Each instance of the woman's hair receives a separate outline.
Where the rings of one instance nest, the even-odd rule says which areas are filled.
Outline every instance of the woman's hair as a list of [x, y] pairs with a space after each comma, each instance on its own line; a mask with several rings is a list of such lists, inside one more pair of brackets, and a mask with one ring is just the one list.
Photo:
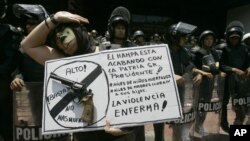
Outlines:
[[77, 43], [78, 47], [77, 49], [72, 56], [84, 54], [90, 53], [94, 52], [95, 48], [95, 44], [93, 38], [87, 34], [89, 33], [88, 32], [86, 28], [82, 25], [76, 24], [72, 24], [72, 23], [70, 24], [61, 24], [56, 27], [49, 36], [49, 43], [52, 47], [56, 49], [65, 55], [65, 56], [69, 56], [69, 55], [64, 53], [64, 51], [60, 48], [58, 46], [56, 42], [57, 40], [57, 33], [63, 32], [62, 31], [66, 28], [71, 28], [75, 36]]

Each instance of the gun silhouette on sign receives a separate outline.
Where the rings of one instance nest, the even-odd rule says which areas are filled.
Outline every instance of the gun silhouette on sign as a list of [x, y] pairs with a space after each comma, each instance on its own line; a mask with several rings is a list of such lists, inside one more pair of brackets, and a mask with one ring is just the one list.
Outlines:
[[93, 95], [91, 90], [87, 90], [87, 88], [102, 72], [101, 66], [100, 65], [96, 65], [98, 66], [86, 77], [80, 82], [73, 81], [63, 77], [61, 77], [52, 72], [50, 75], [50, 78], [54, 79], [61, 82], [61, 83], [70, 87], [71, 88], [69, 92], [51, 109], [50, 113], [53, 118], [55, 118], [70, 102], [77, 98], [80, 101], [78, 102], [82, 102], [84, 106], [84, 110], [81, 118], [82, 120], [88, 123], [92, 123], [93, 105], [92, 97]]

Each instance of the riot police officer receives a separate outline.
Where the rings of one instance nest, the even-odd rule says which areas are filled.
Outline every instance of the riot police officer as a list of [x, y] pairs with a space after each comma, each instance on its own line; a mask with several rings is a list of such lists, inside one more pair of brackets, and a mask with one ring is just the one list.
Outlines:
[[[185, 114], [187, 110], [186, 111], [184, 106], [185, 88], [185, 81], [183, 75], [188, 72], [192, 72], [192, 73], [196, 74], [193, 80], [194, 85], [197, 86], [201, 83], [202, 77], [202, 76], [198, 69], [195, 68], [193, 63], [191, 59], [190, 53], [184, 46], [186, 42], [186, 37], [187, 35], [192, 33], [197, 27], [196, 26], [181, 22], [177, 24], [171, 25], [168, 31], [167, 38], [169, 42], [169, 48], [172, 61], [178, 88], [181, 104], [183, 108], [184, 114]], [[174, 123], [171, 126], [173, 130], [173, 140], [176, 141], [185, 141], [189, 140], [189, 131], [191, 127], [191, 123], [184, 123], [178, 124]]]
[[[230, 95], [238, 96], [242, 95], [239, 93], [241, 93], [239, 88], [242, 86], [239, 82], [241, 81], [241, 77], [245, 77], [247, 74], [249, 77], [250, 71], [248, 54], [246, 48], [242, 43], [241, 45], [241, 40], [243, 36], [244, 31], [244, 27], [242, 23], [239, 21], [233, 21], [227, 26], [225, 34], [226, 36], [226, 46], [223, 50], [222, 55], [220, 61], [221, 70], [225, 72], [226, 73], [225, 84], [223, 100], [222, 109], [221, 121], [221, 125], [222, 129], [226, 132], [229, 132], [229, 124], [227, 118], [227, 105], [229, 102]], [[234, 121], [234, 124], [242, 124], [245, 117], [245, 114], [242, 106], [236, 105], [235, 106], [233, 102], [235, 113], [236, 113], [236, 117]]]
[[134, 32], [133, 36], [133, 40], [135, 44], [135, 45], [139, 46], [143, 46], [146, 45], [145, 38], [145, 36], [143, 32], [144, 31], [138, 30]]
[[[20, 91], [24, 85], [24, 81], [27, 82], [42, 82], [44, 77], [44, 67], [36, 62], [27, 55], [21, 50], [19, 50], [20, 52], [20, 59], [17, 61], [18, 65], [18, 70], [19, 72], [15, 77], [10, 86], [12, 90], [16, 91]], [[39, 5], [20, 4], [17, 4], [13, 5], [13, 11], [16, 17], [21, 19], [25, 22], [25, 26], [24, 29], [27, 35], [28, 34], [37, 26], [37, 25], [48, 17], [47, 11], [45, 10], [43, 6]]]
[[110, 35], [108, 31], [106, 31], [104, 37], [102, 37], [100, 43], [101, 41], [101, 43], [110, 41]]
[[118, 49], [119, 48], [129, 47], [133, 46], [131, 41], [129, 39], [129, 31], [130, 17], [130, 13], [126, 10], [120, 7], [116, 7], [118, 8], [114, 9], [109, 19], [108, 24], [108, 30], [110, 37], [110, 43], [100, 44], [100, 50]]
[[149, 43], [152, 45], [158, 44], [162, 44], [161, 40], [161, 36], [157, 33], [156, 32], [153, 36], [153, 38], [151, 42]]
[[1, 114], [0, 123], [1, 127], [0, 130], [0, 136], [2, 136], [3, 140], [10, 141], [12, 140], [12, 109], [12, 96], [11, 91], [9, 86], [11, 79], [11, 74], [14, 70], [16, 66], [16, 64], [18, 53], [18, 48], [21, 40], [20, 33], [16, 28], [8, 24], [4, 24], [3, 22], [6, 15], [7, 4], [7, 0], [0, 0], [0, 53], [0, 116]]
[[98, 33], [97, 30], [93, 29], [91, 32], [91, 35], [94, 41], [96, 46], [98, 46], [100, 41], [100, 38], [102, 37], [98, 37]]
[[[212, 97], [214, 85], [214, 81], [215, 75], [219, 74], [219, 56], [217, 52], [214, 48], [216, 41], [216, 37], [214, 32], [210, 30], [206, 30], [201, 33], [201, 34], [199, 38], [199, 46], [200, 46], [198, 50], [192, 50], [192, 53], [195, 54], [194, 61], [194, 63], [197, 69], [199, 69], [202, 73], [202, 81], [199, 88], [199, 103], [206, 102], [210, 102], [210, 101]], [[205, 130], [203, 126], [203, 124], [205, 120], [207, 112], [205, 111], [199, 111], [199, 107], [198, 109], [194, 126], [194, 130], [201, 135], [204, 136], [208, 134]]]

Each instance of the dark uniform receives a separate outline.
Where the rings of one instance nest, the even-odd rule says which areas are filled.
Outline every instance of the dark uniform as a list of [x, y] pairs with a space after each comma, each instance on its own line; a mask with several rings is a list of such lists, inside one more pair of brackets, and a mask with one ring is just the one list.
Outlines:
[[[19, 18], [25, 22], [25, 26], [36, 26], [41, 22], [48, 17], [47, 11], [41, 5], [37, 5], [19, 4], [14, 4], [13, 7], [14, 15], [18, 18]], [[20, 51], [20, 58], [18, 62], [18, 68], [19, 72], [22, 76], [22, 77], [25, 82], [43, 82], [44, 74], [44, 67], [35, 61], [26, 54], [21, 50]], [[27, 29], [24, 26], [26, 32]]]
[[43, 66], [39, 64], [35, 61], [25, 54], [21, 54], [19, 66], [18, 69], [19, 67], [19, 72], [20, 72], [23, 78], [24, 82], [43, 82], [44, 76], [44, 66]]
[[[233, 22], [228, 25], [226, 32], [226, 36], [227, 44], [225, 48], [223, 48], [222, 56], [221, 57], [220, 62], [221, 70], [225, 72], [227, 74], [225, 80], [225, 85], [223, 101], [222, 107], [221, 126], [227, 133], [229, 130], [227, 118], [227, 105], [229, 102], [230, 95], [234, 96], [241, 96], [239, 95], [243, 93], [239, 91], [244, 89], [240, 88], [242, 87], [239, 76], [233, 73], [232, 68], [236, 68], [241, 70], [244, 71], [249, 67], [249, 60], [247, 51], [245, 46], [242, 44], [240, 42], [243, 35], [244, 29], [243, 25], [239, 22]], [[235, 124], [242, 124], [245, 117], [245, 115], [244, 111], [241, 106], [234, 106], [235, 110], [236, 116], [234, 123]], [[232, 35], [236, 35], [238, 36], [240, 41], [237, 45], [233, 46], [230, 44], [229, 39]]]
[[[205, 76], [202, 77], [202, 81], [199, 87], [199, 94], [198, 103], [206, 102], [206, 103], [210, 102], [213, 94], [214, 85], [215, 79], [215, 75], [219, 74], [219, 66], [216, 67], [214, 63], [219, 62], [219, 55], [215, 49], [213, 48], [216, 40], [214, 32], [209, 30], [206, 30], [200, 34], [199, 44], [200, 48], [197, 50], [191, 50], [194, 55], [194, 64], [196, 67], [198, 69], [212, 74], [214, 77], [211, 79]], [[196, 118], [194, 126], [195, 131], [201, 135], [204, 136], [208, 134], [205, 130], [203, 126], [207, 113], [207, 112], [202, 111], [198, 111], [196, 115]], [[203, 47], [204, 40], [206, 36], [211, 35], [213, 38], [213, 44], [207, 48], [207, 49]], [[206, 68], [206, 69], [201, 66], [205, 65], [209, 68]]]
[[[249, 67], [249, 63], [248, 54], [246, 48], [246, 47], [241, 44], [231, 48], [230, 46], [229, 46], [223, 49], [223, 52], [221, 58], [221, 69], [227, 74], [225, 82], [225, 87], [223, 100], [222, 113], [222, 121], [227, 121], [227, 111], [226, 113], [227, 108], [226, 108], [229, 101], [230, 95], [231, 94], [236, 94], [239, 89], [238, 90], [234, 89], [230, 89], [232, 85], [236, 85], [237, 82], [231, 79], [235, 79], [233, 77], [232, 68], [237, 68], [244, 71]], [[236, 118], [235, 121], [238, 120], [243, 121], [245, 117], [244, 113], [241, 113], [241, 111], [236, 109], [235, 110], [236, 114]], [[227, 123], [226, 123], [224, 124], [229, 124]]]
[[11, 75], [11, 74], [14, 70], [16, 67], [16, 62], [18, 59], [18, 50], [19, 44], [21, 40], [20, 39], [19, 33], [15, 30], [15, 28], [9, 25], [5, 24], [0, 24], [0, 116], [1, 114], [0, 121], [0, 127], [1, 125], [0, 132], [0, 136], [1, 136], [7, 141], [11, 141], [12, 139], [12, 121], [13, 123], [12, 116], [12, 93], [10, 89]]
[[[173, 66], [175, 74], [178, 75], [182, 76], [185, 73], [189, 71], [191, 71], [191, 70], [194, 66], [194, 65], [191, 58], [190, 53], [186, 48], [182, 48], [178, 51], [177, 52], [175, 51], [170, 47], [169, 50], [170, 48], [170, 53]], [[180, 98], [180, 100], [182, 104], [183, 107], [184, 105], [184, 89], [182, 87], [178, 87]]]
[[[191, 59], [191, 53], [183, 46], [185, 45], [183, 41], [185, 39], [186, 35], [192, 33], [196, 28], [196, 26], [180, 22], [177, 24], [173, 25], [169, 28], [168, 37], [170, 53], [173, 66], [175, 75], [183, 76], [185, 73], [192, 72], [192, 70], [194, 66]], [[173, 131], [173, 135], [172, 140], [175, 141], [186, 141], [190, 140], [189, 135], [189, 131], [191, 127], [191, 123], [185, 123], [181, 124], [175, 123], [171, 126]], [[185, 104], [185, 96], [186, 98], [185, 91], [185, 86], [179, 86], [178, 84], [178, 88], [179, 96], [184, 114], [188, 112], [192, 112], [193, 111], [189, 109], [191, 108], [186, 108], [184, 102]], [[179, 43], [183, 42], [182, 43], [182, 44]], [[181, 121], [176, 121], [179, 122]]]

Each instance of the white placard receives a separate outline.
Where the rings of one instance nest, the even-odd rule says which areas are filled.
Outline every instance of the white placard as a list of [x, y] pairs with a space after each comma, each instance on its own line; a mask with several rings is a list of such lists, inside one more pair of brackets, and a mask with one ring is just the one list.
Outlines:
[[[106, 124], [106, 120], [110, 120], [111, 126], [122, 127], [174, 120], [182, 118], [182, 113], [177, 88], [174, 77], [174, 73], [168, 48], [166, 44], [159, 45], [127, 48], [105, 51], [98, 53], [84, 55], [47, 61], [45, 67], [43, 113], [42, 134], [49, 134], [85, 131], [102, 130]], [[78, 95], [74, 95], [74, 92], [69, 84], [65, 84], [53, 78], [52, 74], [56, 75], [74, 82], [82, 82], [87, 85], [87, 90], [91, 89], [93, 94], [93, 101], [94, 105], [93, 116], [93, 123], [90, 124], [82, 121], [81, 118], [84, 108], [83, 103], [79, 102]]]

